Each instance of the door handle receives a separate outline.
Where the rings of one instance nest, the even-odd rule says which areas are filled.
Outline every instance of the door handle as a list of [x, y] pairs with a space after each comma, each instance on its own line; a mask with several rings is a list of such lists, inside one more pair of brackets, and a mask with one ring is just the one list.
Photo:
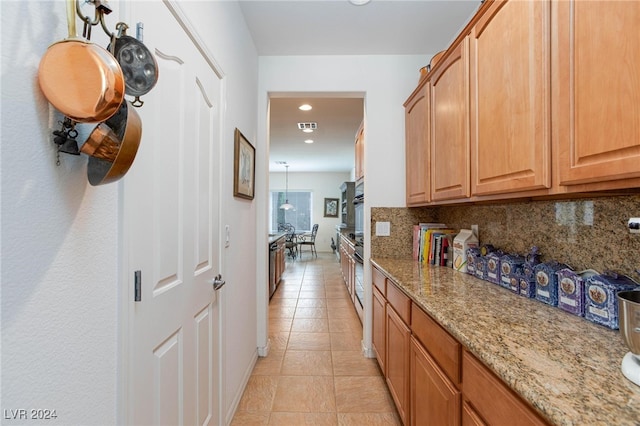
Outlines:
[[214, 279], [209, 282], [213, 285], [213, 289], [215, 290], [218, 290], [225, 285], [226, 281], [222, 279], [222, 278], [221, 274], [218, 274]]

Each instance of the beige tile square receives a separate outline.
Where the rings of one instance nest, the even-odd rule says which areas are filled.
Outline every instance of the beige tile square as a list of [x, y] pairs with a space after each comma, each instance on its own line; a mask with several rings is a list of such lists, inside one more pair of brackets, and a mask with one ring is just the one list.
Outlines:
[[307, 319], [297, 318], [294, 319], [291, 327], [291, 331], [296, 332], [328, 332], [329, 330], [328, 319]]
[[331, 344], [330, 333], [316, 333], [292, 332], [289, 338], [287, 349], [290, 350], [320, 350], [327, 351], [332, 349]]
[[347, 297], [343, 297], [345, 298], [327, 298], [326, 301], [327, 308], [331, 308], [346, 307], [353, 306], [353, 302]]
[[331, 351], [309, 351], [287, 350], [285, 353], [282, 365], [281, 372], [282, 376], [333, 376]]
[[362, 334], [355, 333], [351, 332], [330, 332], [331, 348], [332, 351], [360, 351], [362, 346], [361, 342], [362, 338]]
[[338, 424], [336, 413], [302, 413], [280, 412], [272, 412], [268, 424], [270, 426], [337, 426]]
[[271, 299], [269, 303], [269, 307], [274, 306], [289, 306], [296, 307], [298, 302], [298, 299], [292, 298], [278, 298], [274, 299]]
[[[296, 307], [294, 318], [327, 318], [327, 308], [317, 307]], [[323, 299], [316, 299], [319, 300], [325, 300]], [[312, 299], [306, 299], [309, 300], [314, 300]]]
[[268, 356], [264, 357], [258, 357], [256, 364], [252, 372], [252, 375], [270, 375], [272, 376], [280, 374], [282, 363], [284, 356], [285, 350], [270, 350]]
[[332, 333], [336, 332], [347, 333], [362, 333], [362, 327], [358, 319], [331, 318], [331, 316], [328, 320], [329, 327], [329, 331]]
[[327, 307], [327, 303], [326, 299], [322, 299], [314, 298], [310, 299], [300, 298], [298, 301], [297, 306], [298, 308], [303, 307], [316, 307], [325, 308]]
[[[269, 318], [293, 318], [296, 310], [296, 306], [291, 306], [269, 305]], [[286, 300], [292, 300], [290, 299], [283, 299]]]
[[367, 358], [359, 351], [332, 351], [333, 372], [335, 376], [380, 376], [381, 374], [376, 358]]
[[348, 290], [345, 288], [327, 288], [326, 291], [326, 298], [349, 298], [350, 296]]
[[269, 333], [283, 331], [290, 331], [292, 325], [293, 319], [291, 318], [269, 318]]
[[272, 299], [283, 298], [292, 298], [297, 299], [299, 294], [299, 289], [292, 290], [288, 290], [284, 288], [280, 287], [279, 287], [274, 294], [273, 293]]
[[323, 288], [325, 284], [326, 283], [322, 280], [318, 279], [304, 279], [302, 283], [302, 288], [305, 289]]
[[395, 413], [338, 413], [338, 424], [341, 426], [402, 426], [402, 422], [400, 420], [398, 415]]
[[323, 299], [326, 297], [325, 294], [325, 289], [322, 287], [318, 287], [318, 288], [311, 290], [308, 288], [304, 288], [300, 290], [300, 293], [299, 297], [302, 298], [306, 298], [313, 299], [311, 298], [319, 299]]
[[334, 376], [337, 412], [366, 413], [395, 412], [395, 407], [392, 399], [387, 389], [385, 381], [381, 376], [372, 377]]
[[273, 406], [273, 411], [284, 412], [336, 412], [336, 405], [333, 378], [321, 376], [281, 376], [278, 382], [276, 394]]
[[240, 411], [271, 411], [274, 398], [279, 381], [279, 377], [275, 376], [255, 376], [251, 375], [239, 404], [238, 409]]
[[356, 310], [355, 312], [355, 308], [352, 303], [350, 306], [341, 307], [329, 306], [327, 307], [328, 317], [331, 318], [358, 319]]
[[278, 331], [269, 333], [270, 345], [270, 350], [279, 351], [277, 350], [283, 351], [287, 348], [287, 344], [289, 339], [289, 332], [285, 331]]
[[270, 416], [270, 412], [255, 412], [237, 411], [231, 423], [231, 426], [267, 426]]

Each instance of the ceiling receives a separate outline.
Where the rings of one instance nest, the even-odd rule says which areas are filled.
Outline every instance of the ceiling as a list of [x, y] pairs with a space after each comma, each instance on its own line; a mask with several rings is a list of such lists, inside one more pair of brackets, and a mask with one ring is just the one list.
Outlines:
[[[319, 55], [425, 55], [425, 60], [448, 46], [481, 4], [479, 0], [373, 0], [364, 6], [354, 6], [346, 0], [240, 0], [240, 5], [259, 56]], [[284, 171], [285, 167], [275, 162], [286, 161], [290, 166], [288, 171], [335, 171], [350, 172], [354, 166], [354, 154], [353, 145], [356, 131], [363, 118], [363, 98], [350, 95], [346, 99], [342, 95], [317, 93], [270, 99], [270, 172]], [[318, 128], [314, 133], [306, 134], [297, 129], [297, 122], [318, 122]], [[314, 106], [310, 112], [298, 111], [298, 106], [305, 102]], [[309, 134], [314, 141], [311, 145], [303, 143]]]

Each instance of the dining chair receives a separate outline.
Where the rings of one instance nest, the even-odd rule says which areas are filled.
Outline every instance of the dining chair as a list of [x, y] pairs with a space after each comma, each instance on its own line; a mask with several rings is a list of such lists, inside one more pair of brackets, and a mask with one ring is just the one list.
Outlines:
[[310, 234], [306, 234], [298, 235], [297, 243], [299, 248], [300, 255], [302, 255], [302, 246], [309, 246], [312, 254], [317, 258], [317, 253], [316, 249], [315, 244], [316, 235], [318, 230], [318, 224], [313, 224], [312, 230]]

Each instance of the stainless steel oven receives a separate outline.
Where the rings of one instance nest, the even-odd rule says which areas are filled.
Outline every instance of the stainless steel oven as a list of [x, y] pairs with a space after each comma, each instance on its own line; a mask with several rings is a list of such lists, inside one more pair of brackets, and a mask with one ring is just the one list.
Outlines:
[[355, 191], [355, 196], [353, 202], [354, 206], [355, 222], [355, 236], [362, 236], [364, 231], [364, 183], [361, 183], [356, 186]]

